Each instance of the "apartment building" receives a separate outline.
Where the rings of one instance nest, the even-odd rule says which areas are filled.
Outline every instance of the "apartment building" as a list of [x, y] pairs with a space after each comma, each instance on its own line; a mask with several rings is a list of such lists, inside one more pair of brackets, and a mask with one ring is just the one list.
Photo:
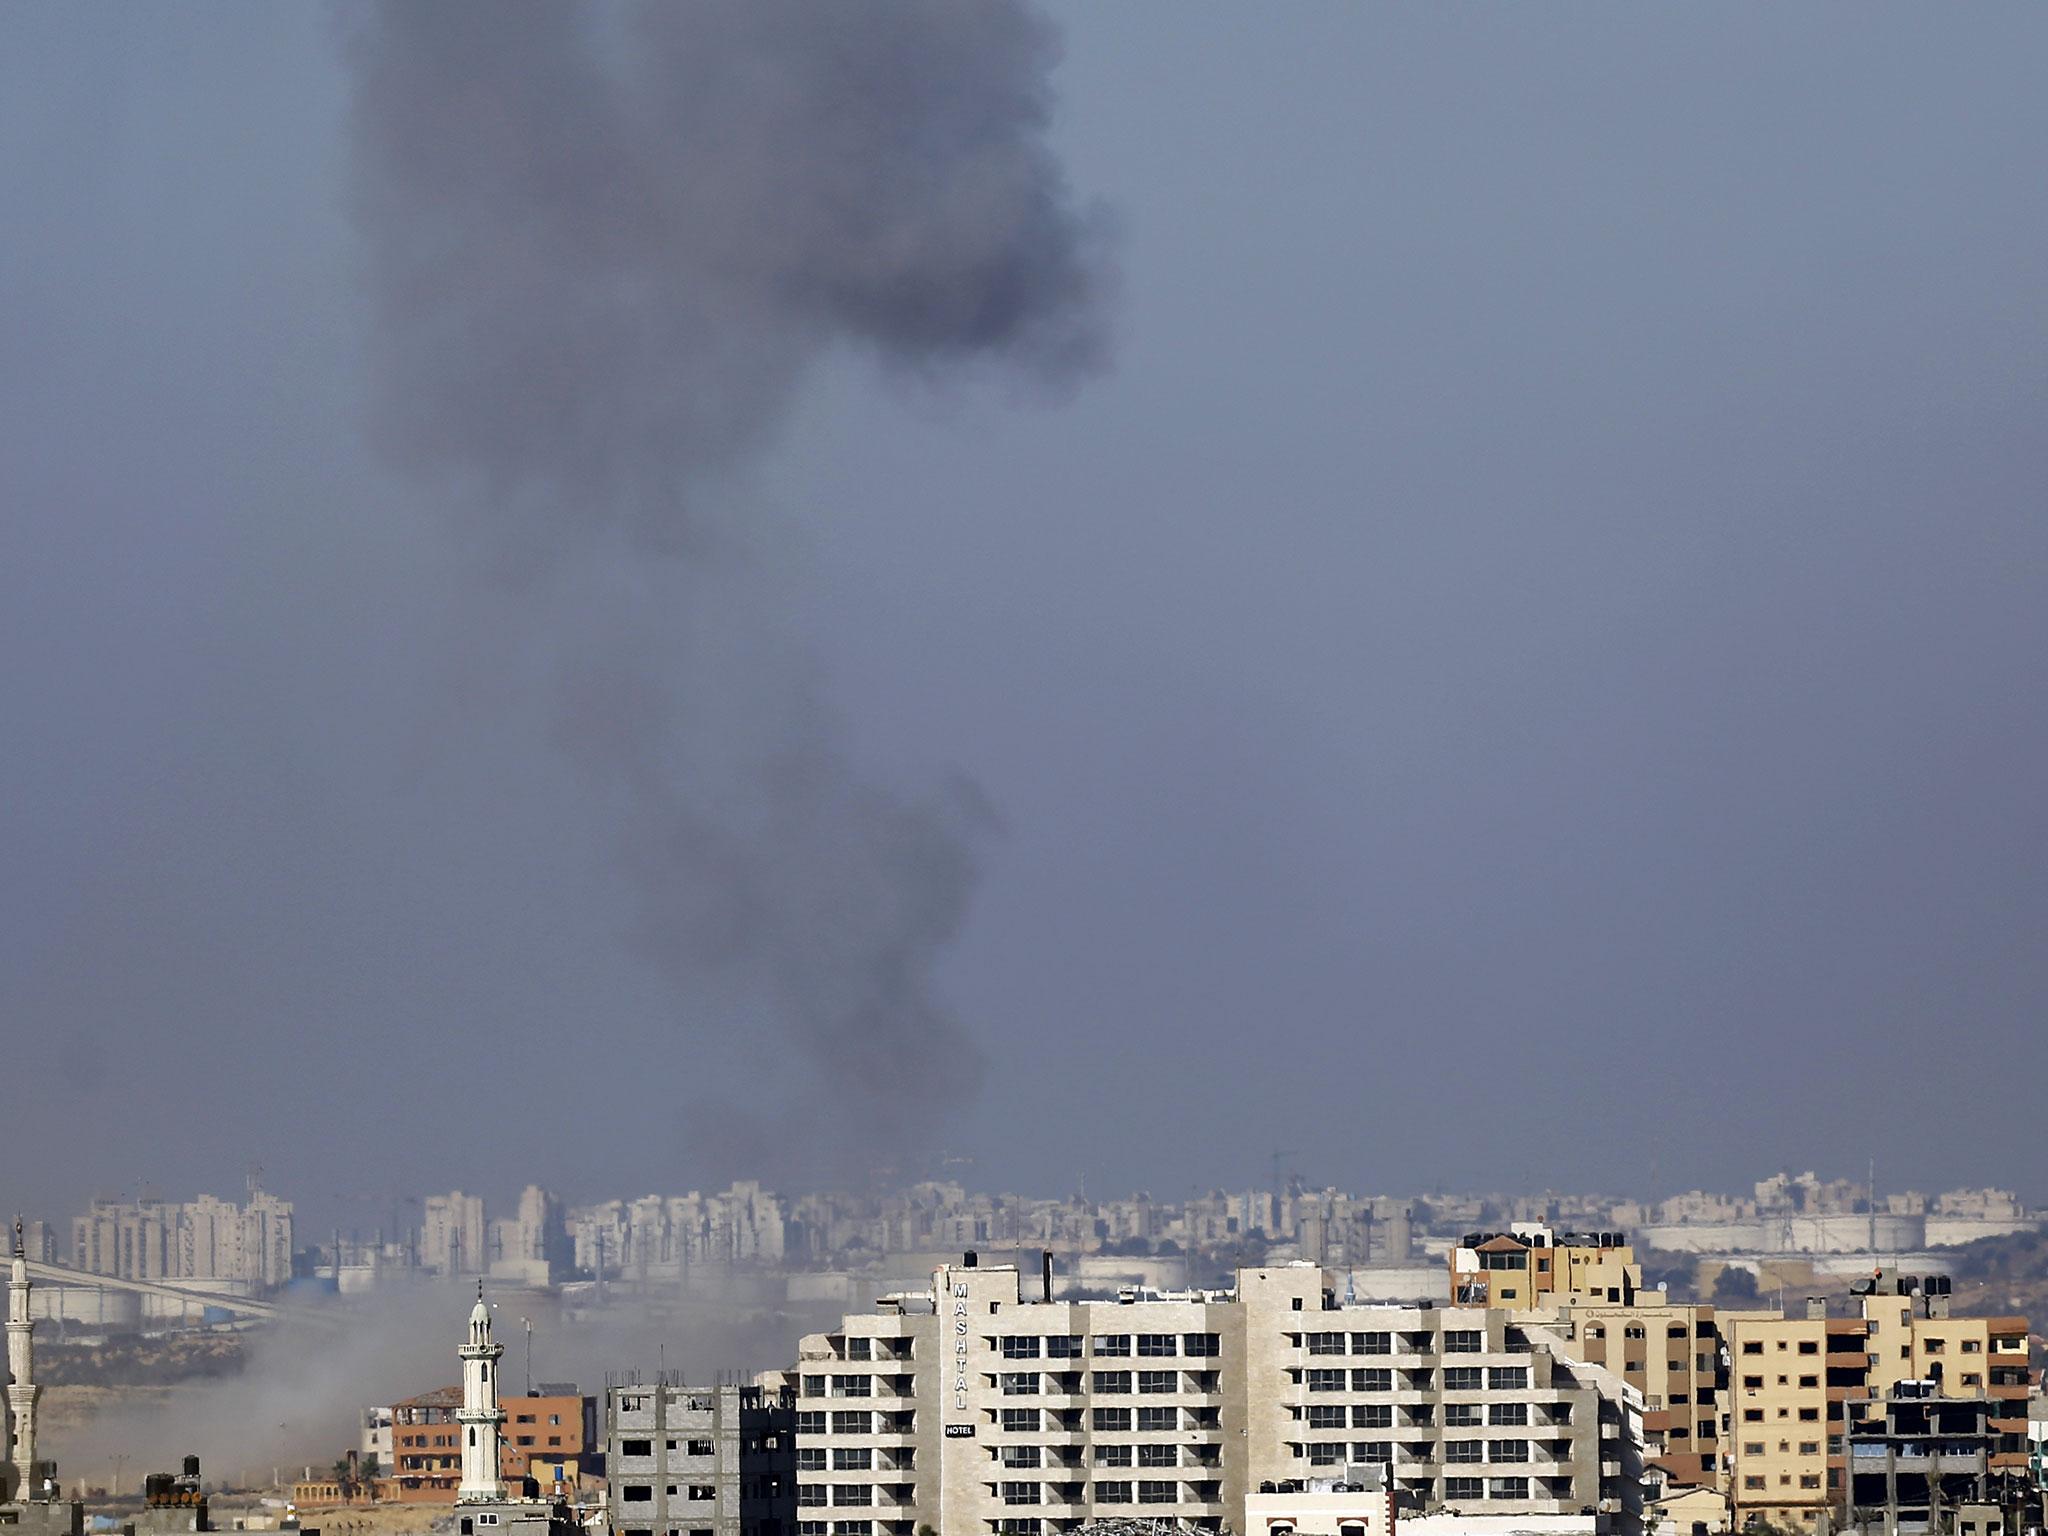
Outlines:
[[2018, 1472], [2028, 1468], [2028, 1401], [2032, 1389], [2027, 1318], [2020, 1316], [1953, 1317], [1947, 1277], [1894, 1277], [1872, 1284], [1859, 1300], [1866, 1332], [1869, 1366], [1866, 1384], [1871, 1399], [1884, 1400], [1900, 1383], [1929, 1382], [1937, 1395], [1952, 1398], [1984, 1397], [1990, 1401], [1991, 1471]]
[[779, 1389], [729, 1384], [693, 1388], [665, 1375], [650, 1385], [636, 1379], [607, 1381], [605, 1437], [614, 1536], [789, 1536], [795, 1515], [795, 1414], [791, 1397]]
[[1319, 1267], [1302, 1264], [1239, 1271], [1236, 1290], [1051, 1302], [1011, 1266], [982, 1267], [941, 1265], [929, 1291], [884, 1298], [879, 1310], [803, 1340], [797, 1367], [797, 1536], [910, 1536], [920, 1525], [952, 1533], [1035, 1536], [1121, 1515], [1182, 1522], [1203, 1530], [1245, 1529], [1247, 1495], [1264, 1485], [1340, 1477], [1352, 1463], [1377, 1469], [1408, 1508], [1490, 1515], [1586, 1517], [1623, 1510], [1622, 1484], [1639, 1469], [1620, 1448], [1632, 1425], [1620, 1379], [1564, 1357], [1561, 1336], [1501, 1313], [1339, 1304]]
[[[1642, 1394], [1646, 1465], [1653, 1498], [1684, 1487], [1720, 1487], [1719, 1385], [1721, 1344], [1712, 1305], [1671, 1304], [1660, 1299], [1645, 1299], [1633, 1306], [1583, 1301], [1568, 1305], [1559, 1313], [1572, 1357], [1605, 1368]], [[1645, 1297], [1662, 1298], [1662, 1292], [1649, 1292]]]
[[[1884, 1422], [1891, 1399], [1981, 1403], [1987, 1473], [2024, 1473], [2028, 1467], [2027, 1408], [2032, 1379], [2028, 1364], [2028, 1319], [2014, 1316], [1952, 1317], [1946, 1281], [1881, 1274], [1855, 1288], [1858, 1317], [1830, 1317], [1820, 1299], [1809, 1300], [1803, 1318], [1724, 1313], [1719, 1322], [1729, 1348], [1728, 1417], [1721, 1433], [1729, 1456], [1729, 1490], [1738, 1524], [1754, 1515], [1778, 1524], [1809, 1526], [1824, 1512], [1838, 1513], [1849, 1503], [1852, 1443], [1860, 1426]], [[1945, 1425], [1965, 1410], [1942, 1408], [1933, 1417]], [[1883, 1435], [1865, 1429], [1863, 1438], [1874, 1443]]]
[[291, 1279], [294, 1231], [292, 1204], [253, 1187], [244, 1206], [205, 1194], [187, 1202], [95, 1200], [72, 1224], [71, 1266], [89, 1273], [129, 1279], [226, 1283], [254, 1292], [281, 1286]]
[[1865, 1326], [1860, 1318], [1829, 1318], [1818, 1306], [1799, 1318], [1741, 1312], [1719, 1321], [1729, 1347], [1728, 1415], [1722, 1432], [1728, 1457], [1730, 1499], [1739, 1526], [1754, 1518], [1780, 1526], [1810, 1528], [1825, 1511], [1840, 1504], [1846, 1457], [1844, 1441], [1847, 1402], [1867, 1396]]
[[1532, 1311], [1576, 1300], [1631, 1305], [1642, 1286], [1641, 1268], [1623, 1234], [1617, 1232], [1559, 1233], [1542, 1224], [1524, 1223], [1506, 1232], [1471, 1232], [1449, 1251], [1450, 1291], [1453, 1306], [1497, 1308], [1512, 1311]]

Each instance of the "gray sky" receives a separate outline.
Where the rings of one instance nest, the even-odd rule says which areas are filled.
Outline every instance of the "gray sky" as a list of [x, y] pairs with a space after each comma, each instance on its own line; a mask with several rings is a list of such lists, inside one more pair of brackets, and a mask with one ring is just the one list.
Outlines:
[[[25, 5], [0, 23], [0, 1015], [16, 1153], [0, 1161], [0, 1198], [57, 1215], [93, 1189], [231, 1187], [252, 1160], [281, 1191], [368, 1226], [339, 1195], [547, 1181], [575, 1195], [686, 1187], [758, 1168], [794, 1183], [844, 1174], [848, 1153], [971, 1155], [974, 1182], [1050, 1190], [1249, 1182], [1277, 1144], [1311, 1177], [1354, 1187], [1737, 1185], [1787, 1163], [1929, 1187], [1996, 1181], [2048, 1200], [2033, 1111], [2048, 1058], [2048, 863], [2043, 857], [2048, 460], [2047, 14], [2034, 10], [1061, 7], [1053, 146], [1081, 217], [1108, 210], [1118, 277], [1101, 373], [923, 365], [842, 315], [796, 345], [736, 462], [690, 473], [709, 552], [617, 541], [536, 576], [371, 431], [393, 402], [336, 27], [314, 9]], [[682, 775], [739, 773], [740, 739], [802, 725], [855, 803], [960, 812], [910, 990], [934, 1027], [886, 1040], [855, 1110], [824, 1114], [849, 1035], [807, 1055], [784, 974], [812, 950], [748, 941], [738, 968], [649, 926], [634, 812], [562, 739], [586, 660], [598, 676], [663, 691]], [[830, 938], [865, 905], [806, 882], [842, 864], [844, 820], [797, 839], [768, 909]], [[803, 247], [803, 280], [830, 289], [839, 267]]]

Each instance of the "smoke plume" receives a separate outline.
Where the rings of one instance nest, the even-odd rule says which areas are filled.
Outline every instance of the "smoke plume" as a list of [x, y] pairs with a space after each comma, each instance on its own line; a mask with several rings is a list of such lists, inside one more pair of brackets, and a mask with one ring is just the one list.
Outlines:
[[[348, 17], [355, 206], [375, 305], [373, 424], [381, 446], [455, 517], [481, 572], [504, 575], [560, 678], [558, 740], [615, 822], [638, 914], [630, 939], [678, 982], [680, 1006], [710, 977], [742, 978], [836, 1092], [858, 1089], [865, 1120], [883, 1095], [949, 1098], [974, 1088], [979, 1053], [932, 986], [933, 965], [964, 920], [987, 806], [965, 782], [910, 798], [861, 777], [804, 664], [753, 667], [750, 654], [782, 652], [771, 621], [731, 598], [748, 568], [773, 563], [774, 539], [751, 536], [736, 479], [768, 449], [808, 368], [846, 347], [920, 382], [993, 371], [1057, 391], [1103, 363], [1106, 271], [1101, 219], [1076, 207], [1046, 139], [1056, 35], [1020, 3], [824, 7], [742, 0], [606, 7], [462, 1], [383, 5]], [[606, 560], [628, 567], [634, 599], [596, 617], [561, 599]], [[757, 648], [730, 636], [751, 626], [771, 636]]]

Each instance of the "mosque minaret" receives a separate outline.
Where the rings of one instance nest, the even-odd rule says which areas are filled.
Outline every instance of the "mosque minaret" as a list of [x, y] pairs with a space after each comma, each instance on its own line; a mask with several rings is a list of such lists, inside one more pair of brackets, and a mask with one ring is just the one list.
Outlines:
[[0, 1474], [0, 1498], [27, 1500], [36, 1497], [36, 1433], [37, 1407], [41, 1389], [34, 1381], [33, 1324], [30, 1312], [30, 1289], [21, 1222], [17, 1217], [14, 1228], [6, 1326], [9, 1378], [6, 1390], [6, 1427], [0, 1434], [0, 1448], [6, 1451], [6, 1470]]
[[463, 1428], [462, 1473], [457, 1499], [463, 1504], [501, 1502], [507, 1497], [502, 1475], [500, 1448], [504, 1416], [500, 1408], [496, 1368], [504, 1347], [494, 1342], [491, 1315], [479, 1281], [478, 1298], [470, 1316], [467, 1341], [459, 1352], [463, 1365], [463, 1405], [456, 1418]]

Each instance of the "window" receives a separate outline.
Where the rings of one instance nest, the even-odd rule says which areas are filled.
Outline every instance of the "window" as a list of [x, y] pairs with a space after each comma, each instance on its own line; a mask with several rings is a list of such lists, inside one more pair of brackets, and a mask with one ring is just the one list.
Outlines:
[[831, 1413], [831, 1425], [833, 1434], [865, 1434], [871, 1432], [872, 1417], [869, 1412], [862, 1410], [847, 1411], [843, 1410]]
[[1490, 1404], [1488, 1422], [1494, 1425], [1526, 1425], [1528, 1421], [1528, 1404], [1519, 1402]]
[[1760, 1475], [1745, 1475], [1743, 1485], [1746, 1490], [1763, 1490], [1766, 1485], [1765, 1478]]
[[823, 1471], [826, 1465], [826, 1453], [823, 1447], [799, 1447], [796, 1452], [796, 1466], [799, 1471]]
[[1363, 1404], [1352, 1407], [1352, 1423], [1354, 1427], [1381, 1429], [1391, 1428], [1393, 1423], [1393, 1407], [1388, 1404]]
[[628, 1485], [623, 1489], [622, 1502], [644, 1503], [653, 1501], [653, 1489], [651, 1485]]
[[873, 1451], [865, 1446], [856, 1448], [833, 1448], [832, 1465], [834, 1470], [844, 1471], [851, 1470], [872, 1470]]
[[645, 1457], [652, 1454], [651, 1439], [627, 1439], [620, 1442], [620, 1453], [622, 1457]]
[[1483, 1484], [1480, 1479], [1471, 1477], [1447, 1477], [1444, 1486], [1445, 1491], [1444, 1496], [1447, 1501], [1468, 1500], [1476, 1500], [1483, 1497]]
[[831, 1488], [831, 1502], [835, 1507], [862, 1506], [871, 1502], [870, 1491], [866, 1485], [858, 1484], [834, 1484]]
[[1323, 1429], [1342, 1428], [1347, 1421], [1347, 1410], [1342, 1404], [1311, 1404], [1306, 1410], [1308, 1426], [1312, 1429]]
[[1762, 1390], [1764, 1385], [1763, 1377], [1759, 1375], [1745, 1375], [1742, 1380], [1744, 1390]]
[[1035, 1371], [1026, 1373], [1003, 1373], [1000, 1377], [1001, 1393], [1006, 1396], [1035, 1395], [1039, 1389], [1039, 1376]]
[[1142, 1357], [1173, 1357], [1177, 1352], [1178, 1341], [1176, 1336], [1171, 1334], [1140, 1334], [1138, 1338], [1138, 1354]]
[[872, 1378], [865, 1375], [839, 1375], [832, 1378], [834, 1395], [844, 1397], [864, 1397], [872, 1394]]
[[1099, 1357], [1126, 1356], [1131, 1355], [1131, 1337], [1127, 1335], [1095, 1335], [1092, 1344], [1093, 1354]]
[[1480, 1330], [1446, 1330], [1442, 1336], [1442, 1349], [1444, 1353], [1477, 1353], [1482, 1350], [1484, 1335]]
[[1045, 1339], [1045, 1352], [1049, 1358], [1080, 1358], [1083, 1352], [1082, 1346], [1083, 1342], [1079, 1336], [1050, 1336]]
[[1177, 1486], [1173, 1481], [1140, 1481], [1138, 1485], [1138, 1501], [1142, 1504], [1158, 1504], [1175, 1502]]
[[1100, 1394], [1128, 1394], [1131, 1390], [1131, 1373], [1127, 1371], [1099, 1371], [1092, 1373], [1091, 1388], [1093, 1392]]
[[1529, 1483], [1526, 1477], [1517, 1476], [1492, 1479], [1490, 1490], [1490, 1497], [1503, 1500], [1520, 1500], [1528, 1498]]
[[1177, 1464], [1177, 1447], [1171, 1444], [1145, 1444], [1138, 1447], [1138, 1465], [1142, 1468], [1172, 1467]]
[[1446, 1463], [1479, 1463], [1482, 1459], [1482, 1442], [1475, 1440], [1453, 1440], [1444, 1442], [1444, 1459]]
[[797, 1491], [797, 1502], [799, 1506], [821, 1506], [826, 1503], [827, 1495], [825, 1485], [812, 1483], [799, 1485]]
[[1310, 1369], [1304, 1373], [1306, 1388], [1312, 1392], [1336, 1392], [1345, 1390], [1347, 1377], [1346, 1372], [1340, 1369]]
[[1306, 1335], [1305, 1342], [1310, 1355], [1331, 1355], [1345, 1353], [1346, 1336], [1342, 1333], [1334, 1332], [1319, 1332]]
[[1096, 1466], [1119, 1467], [1130, 1467], [1133, 1463], [1133, 1448], [1127, 1444], [1099, 1444], [1094, 1447], [1094, 1457]]
[[1755, 1423], [1763, 1421], [1763, 1411], [1759, 1408], [1748, 1408], [1743, 1411], [1743, 1423]]
[[862, 1337], [848, 1337], [845, 1342], [845, 1358], [852, 1360], [868, 1360], [872, 1358], [872, 1340]]
[[1006, 1359], [1035, 1359], [1040, 1357], [1041, 1343], [1037, 1336], [1002, 1336], [1000, 1343], [1001, 1355]]
[[1819, 1474], [1802, 1474], [1799, 1481], [1799, 1486], [1803, 1489], [1818, 1489], [1821, 1485], [1821, 1480]]
[[1819, 1353], [1818, 1342], [1811, 1339], [1803, 1339], [1798, 1342], [1798, 1353], [1805, 1355], [1813, 1355]]
[[1007, 1468], [1035, 1468], [1041, 1465], [1041, 1449], [1035, 1445], [1011, 1445], [1000, 1448], [999, 1458], [1001, 1465]]
[[1131, 1426], [1131, 1409], [1119, 1407], [1095, 1407], [1092, 1411], [1092, 1428], [1097, 1431], [1117, 1432], [1128, 1431]]
[[1214, 1358], [1220, 1354], [1220, 1342], [1219, 1335], [1212, 1333], [1191, 1333], [1183, 1336], [1182, 1345], [1184, 1354], [1191, 1357], [1206, 1358]]
[[691, 1439], [688, 1443], [687, 1454], [693, 1457], [707, 1457], [714, 1454], [713, 1442], [708, 1439]]
[[1351, 1383], [1353, 1391], [1368, 1392], [1390, 1391], [1392, 1387], [1392, 1371], [1387, 1368], [1362, 1368], [1351, 1371]]
[[1022, 1432], [1027, 1433], [1038, 1432], [1041, 1425], [1040, 1409], [1032, 1408], [1006, 1408], [1001, 1409], [1000, 1422], [1003, 1431], [1014, 1433]]
[[1141, 1407], [1136, 1410], [1136, 1424], [1139, 1432], [1160, 1432], [1174, 1430], [1177, 1426], [1177, 1409], [1170, 1407]]
[[1132, 1502], [1132, 1484], [1128, 1481], [1097, 1481], [1094, 1486], [1094, 1497], [1099, 1503], [1119, 1504]]
[[795, 1417], [795, 1430], [798, 1435], [815, 1435], [825, 1433], [826, 1415], [821, 1411], [799, 1411]]
[[1798, 1378], [1798, 1384], [1801, 1389], [1814, 1389], [1819, 1386], [1818, 1375], [1804, 1375]]
[[1353, 1353], [1370, 1355], [1375, 1354], [1385, 1354], [1390, 1352], [1391, 1336], [1389, 1332], [1358, 1332], [1351, 1335]]
[[690, 1485], [688, 1492], [688, 1500], [698, 1502], [716, 1501], [716, 1487], [711, 1485]]
[[1481, 1422], [1481, 1409], [1479, 1404], [1445, 1404], [1445, 1426], [1451, 1427], [1475, 1426]]
[[1521, 1366], [1496, 1366], [1488, 1369], [1488, 1385], [1491, 1390], [1526, 1390], [1528, 1383], [1528, 1369]]
[[1443, 1386], [1446, 1391], [1476, 1391], [1482, 1388], [1483, 1372], [1479, 1367], [1447, 1367], [1444, 1372]]
[[1818, 1455], [1821, 1448], [1818, 1441], [1803, 1441], [1799, 1443], [1799, 1454], [1810, 1455]]
[[1746, 1356], [1763, 1354], [1763, 1346], [1761, 1341], [1752, 1340], [1744, 1342], [1742, 1346], [1742, 1354]]
[[1488, 1442], [1488, 1461], [1496, 1463], [1511, 1463], [1526, 1462], [1529, 1458], [1529, 1443], [1525, 1440], [1516, 1439], [1512, 1440], [1493, 1440]]
[[801, 1392], [804, 1397], [820, 1397], [826, 1394], [826, 1378], [821, 1375], [804, 1375], [801, 1379]]
[[1040, 1502], [1040, 1486], [1037, 1482], [1025, 1481], [1005, 1481], [1000, 1484], [1001, 1495], [1006, 1506], [1034, 1505]]
[[1344, 1461], [1347, 1447], [1344, 1442], [1312, 1442], [1307, 1446], [1308, 1456], [1312, 1465], [1333, 1465]]
[[1177, 1384], [1177, 1374], [1173, 1371], [1139, 1371], [1138, 1376], [1138, 1390], [1140, 1394], [1164, 1394], [1173, 1392]]
[[1355, 1442], [1353, 1446], [1353, 1458], [1362, 1463], [1386, 1465], [1393, 1461], [1393, 1444], [1387, 1441], [1371, 1441], [1369, 1442]]

